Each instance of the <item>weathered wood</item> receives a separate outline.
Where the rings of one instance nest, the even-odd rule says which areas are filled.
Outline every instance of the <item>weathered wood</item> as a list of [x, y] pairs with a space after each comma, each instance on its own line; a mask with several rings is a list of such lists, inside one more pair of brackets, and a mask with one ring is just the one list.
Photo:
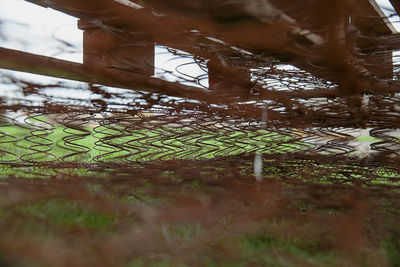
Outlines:
[[[133, 90], [139, 90], [158, 93], [173, 96], [207, 101], [213, 103], [231, 102], [233, 100], [228, 96], [224, 99], [220, 92], [197, 87], [189, 86], [174, 82], [170, 82], [152, 77], [114, 69], [100, 68], [97, 69], [86, 67], [82, 64], [33, 54], [10, 49], [0, 48], [0, 68], [30, 73], [77, 81], [99, 84]], [[336, 97], [340, 96], [335, 88], [329, 89], [316, 88], [315, 90], [299, 91], [283, 90], [279, 91], [271, 90], [262, 90], [260, 95], [245, 97], [239, 101], [249, 101], [262, 99], [281, 100], [287, 100], [293, 98], [302, 98], [306, 99], [317, 98]], [[364, 93], [371, 94], [377, 94], [400, 93], [400, 84], [396, 80], [390, 83], [366, 81], [363, 85]]]
[[[115, 1], [107, 0], [88, 0], [84, 1], [66, 0], [29, 0], [29, 1], [59, 10], [68, 14], [94, 22], [98, 26], [117, 30], [120, 26], [129, 31], [139, 31], [148, 33], [155, 42], [186, 51], [201, 57], [208, 58], [214, 57], [213, 51], [199, 48], [198, 44], [207, 40], [206, 36], [218, 37], [227, 44], [245, 47], [252, 51], [272, 52], [276, 55], [286, 55], [290, 58], [296, 58], [296, 62], [311, 62], [315, 65], [311, 49], [310, 54], [295, 53], [299, 49], [294, 49], [297, 44], [293, 44], [293, 40], [281, 33], [290, 30], [290, 25], [273, 24], [264, 24], [238, 25], [225, 27], [201, 17], [192, 18], [188, 17], [180, 18], [155, 16], [150, 10], [129, 8]], [[103, 80], [102, 84], [109, 85], [105, 83], [111, 76], [115, 80], [110, 83], [115, 85], [118, 81], [120, 87], [139, 89], [144, 84], [147, 91], [151, 90], [175, 96], [190, 95], [190, 98], [207, 99], [214, 98], [224, 92], [202, 90], [195, 87], [187, 90], [179, 90], [179, 83], [165, 83], [164, 86], [173, 85], [168, 88], [154, 88], [155, 83], [161, 86], [160, 80], [152, 78], [149, 83], [149, 78], [132, 72], [126, 72], [104, 68], [95, 70], [96, 75], [105, 74], [108, 78], [96, 76], [96, 80]], [[387, 84], [376, 84], [366, 81], [362, 86], [364, 92], [370, 93], [380, 91], [393, 92], [398, 90]], [[329, 71], [316, 71], [310, 66], [293, 63], [318, 77], [335, 82], [335, 77], [328, 76]], [[257, 99], [276, 99], [278, 94], [272, 92], [265, 92]], [[295, 97], [302, 97], [296, 92], [280, 92], [278, 98]], [[320, 97], [324, 95], [328, 97], [338, 94], [329, 90], [324, 93], [320, 91], [314, 93]], [[370, 18], [374, 16], [373, 7], [368, 7], [367, 12]], [[204, 35], [191, 34], [192, 29], [196, 29]], [[258, 97], [254, 96], [249, 95], [240, 100], [253, 99]], [[366, 21], [354, 21], [360, 26]], [[360, 0], [363, 4], [368, 5], [368, 0]], [[274, 36], [272, 41], [263, 36]], [[312, 98], [314, 94], [310, 92], [307, 96]], [[346, 66], [353, 63], [343, 61]], [[320, 66], [328, 70], [331, 66]], [[225, 48], [221, 53], [229, 53]], [[388, 31], [382, 28], [383, 33]], [[78, 78], [83, 77], [83, 72]], [[360, 75], [356, 71], [355, 76]], [[210, 99], [214, 102], [219, 101]], [[183, 34], [175, 34], [179, 32]], [[84, 71], [88, 71], [87, 67]]]
[[208, 90], [201, 88], [183, 85], [175, 82], [170, 82], [149, 76], [108, 68], [96, 68], [73, 62], [33, 54], [10, 49], [0, 48], [0, 68], [42, 75], [91, 83], [101, 84], [103, 85], [130, 89], [167, 94], [173, 96], [209, 100], [210, 94]]
[[400, 0], [390, 0], [391, 3], [397, 13], [400, 13]]
[[144, 33], [136, 34], [135, 42], [132, 42], [121, 37], [110, 31], [101, 28], [91, 23], [86, 22], [83, 20], [79, 20], [78, 25], [79, 29], [83, 30], [83, 65], [88, 66], [112, 68], [150, 76], [154, 76], [154, 62], [155, 58], [154, 51], [154, 44], [150, 36]]

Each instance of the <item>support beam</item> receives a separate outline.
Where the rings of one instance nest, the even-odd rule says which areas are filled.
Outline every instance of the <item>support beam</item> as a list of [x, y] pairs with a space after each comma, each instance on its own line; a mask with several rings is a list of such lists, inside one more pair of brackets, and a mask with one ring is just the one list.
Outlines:
[[154, 52], [154, 44], [151, 37], [144, 33], [135, 33], [135, 42], [131, 42], [112, 32], [101, 28], [91, 23], [84, 20], [78, 20], [78, 28], [84, 31], [83, 34], [83, 64], [88, 67], [95, 67], [112, 68], [150, 76], [154, 76], [154, 61], [155, 57]]
[[209, 101], [211, 97], [210, 91], [201, 88], [183, 85], [175, 82], [170, 82], [149, 76], [110, 68], [87, 66], [77, 63], [33, 54], [10, 49], [0, 48], [0, 68], [48, 76], [65, 79], [98, 84], [115, 87], [165, 94], [172, 96], [189, 98]]
[[390, 0], [391, 3], [395, 10], [399, 15], [400, 12], [400, 0]]
[[[215, 52], [201, 48], [198, 43], [205, 44], [208, 36], [218, 37], [226, 44], [239, 47], [246, 47], [249, 51], [268, 52], [278, 55], [287, 55], [290, 60], [288, 64], [295, 62], [311, 62], [316, 65], [312, 54], [313, 50], [311, 48], [308, 55], [303, 53], [293, 39], [283, 34], [288, 30], [287, 26], [278, 23], [254, 25], [237, 25], [230, 27], [226, 27], [213, 23], [202, 17], [173, 17], [155, 16], [150, 10], [129, 8], [115, 1], [109, 0], [88, 0], [84, 1], [66, 0], [29, 0], [35, 3], [44, 5], [95, 23], [100, 26], [113, 30], [117, 33], [119, 27], [123, 27], [125, 36], [127, 32], [139, 31], [148, 33], [155, 42], [176, 48], [206, 58], [211, 58], [215, 56]], [[362, 5], [361, 16], [353, 18], [355, 24], [366, 31], [373, 25], [373, 18], [376, 22], [377, 15], [374, 9], [369, 4], [368, 0], [354, 0]], [[372, 31], [377, 35], [390, 33], [384, 23], [378, 27]], [[373, 88], [371, 81], [366, 81], [363, 90], [369, 93], [379, 91]], [[229, 45], [221, 45], [221, 56], [229, 57]], [[347, 61], [336, 67], [347, 67], [350, 63], [356, 70], [364, 67], [353, 66], [357, 60]], [[317, 64], [321, 63], [321, 68], [331, 70], [332, 66], [323, 63], [327, 61], [322, 58]], [[397, 90], [389, 86], [383, 85], [378, 87], [385, 91]], [[332, 77], [325, 75], [323, 71], [318, 77], [333, 81]], [[309, 73], [316, 74], [320, 72], [314, 72], [308, 68]], [[266, 38], [262, 36], [272, 36], [280, 38]], [[197, 34], [192, 34], [194, 29], [196, 29]], [[354, 76], [358, 76], [357, 72], [353, 71]], [[130, 72], [129, 77], [136, 74]], [[219, 94], [212, 92], [214, 97]], [[310, 49], [306, 45], [304, 49]], [[386, 69], [385, 74], [390, 73]], [[164, 94], [170, 94], [166, 90]]]

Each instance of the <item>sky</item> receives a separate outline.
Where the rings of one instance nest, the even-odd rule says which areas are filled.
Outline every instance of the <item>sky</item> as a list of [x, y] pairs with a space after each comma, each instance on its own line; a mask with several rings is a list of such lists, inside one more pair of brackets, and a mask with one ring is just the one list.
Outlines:
[[77, 62], [82, 62], [82, 32], [76, 29], [77, 19], [51, 9], [41, 7], [22, 0], [0, 0], [0, 18], [3, 23], [1, 30], [6, 39], [1, 41], [2, 47], [14, 49], [37, 54], [45, 55]]

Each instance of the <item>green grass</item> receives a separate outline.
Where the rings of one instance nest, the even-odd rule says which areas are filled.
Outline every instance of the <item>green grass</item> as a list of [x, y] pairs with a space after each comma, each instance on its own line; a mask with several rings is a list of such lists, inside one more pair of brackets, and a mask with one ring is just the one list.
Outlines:
[[[83, 127], [76, 129], [68, 128], [59, 125], [53, 126], [44, 122], [44, 116], [35, 118], [42, 122], [30, 125], [10, 126], [0, 126], [0, 149], [1, 159], [0, 172], [2, 176], [35, 177], [57, 177], [61, 175], [106, 177], [106, 172], [92, 171], [86, 168], [85, 164], [104, 162], [141, 162], [180, 159], [184, 160], [197, 159], [211, 159], [219, 157], [258, 153], [267, 154], [279, 154], [307, 149], [311, 146], [292, 138], [264, 130], [228, 132], [221, 130], [213, 129], [193, 130], [189, 128], [176, 128], [166, 127], [154, 129], [128, 129], [121, 126], [95, 127], [96, 128]], [[311, 182], [316, 182], [315, 178], [318, 174], [312, 162], [286, 161], [281, 167], [271, 166], [264, 166], [264, 174], [266, 178], [274, 178], [283, 175], [296, 177], [304, 173], [311, 177]], [[327, 166], [318, 166], [320, 174], [317, 183], [329, 184], [364, 179], [362, 174], [365, 170], [355, 170], [353, 166]], [[383, 166], [375, 171], [376, 178], [366, 182], [373, 185], [400, 185], [399, 174]], [[69, 169], [40, 167], [37, 162], [72, 162], [79, 163], [83, 166]], [[357, 139], [363, 141], [380, 141], [375, 138], [362, 136]], [[11, 167], [6, 163], [24, 163], [21, 167]], [[245, 170], [249, 175], [253, 172], [251, 166]], [[294, 170], [288, 174], [284, 171], [288, 169]]]
[[384, 140], [377, 138], [370, 136], [359, 136], [356, 138], [358, 141], [367, 142], [379, 142]]
[[[200, 197], [191, 199], [199, 202], [204, 196], [214, 218], [206, 223], [195, 219], [184, 223], [166, 219], [152, 220], [153, 211], [167, 207], [174, 195], [174, 186], [168, 185], [164, 188], [160, 185], [147, 182], [127, 185], [111, 184], [106, 186], [108, 191], [99, 182], [86, 185], [87, 194], [102, 195], [102, 200], [117, 206], [129, 206], [129, 212], [125, 213], [105, 209], [101, 211], [101, 205], [91, 205], [90, 201], [55, 198], [39, 198], [8, 208], [6, 204], [13, 203], [22, 193], [17, 190], [7, 198], [0, 196], [0, 228], [14, 230], [12, 240], [27, 236], [37, 235], [33, 247], [39, 247], [45, 238], [65, 241], [67, 248], [75, 253], [90, 246], [98, 246], [97, 242], [111, 242], [119, 241], [129, 250], [135, 239], [123, 244], [125, 236], [134, 233], [145, 234], [147, 224], [151, 224], [155, 233], [146, 242], [154, 244], [141, 254], [129, 257], [121, 266], [335, 266], [383, 266], [369, 261], [369, 255], [385, 258], [390, 266], [398, 266], [400, 262], [399, 242], [396, 233], [383, 235], [373, 250], [357, 253], [367, 258], [366, 262], [341, 257], [336, 250], [322, 247], [327, 243], [325, 232], [327, 226], [315, 223], [300, 223], [295, 220], [276, 219], [252, 222], [244, 232], [240, 223], [232, 227], [232, 216], [224, 210], [234, 204], [238, 210], [248, 204], [231, 202], [214, 210], [212, 205], [218, 205], [219, 198], [213, 199], [212, 190], [199, 178], [187, 182], [176, 191], [185, 189], [192, 198], [198, 192]], [[263, 130], [243, 132], [225, 132], [221, 130], [197, 130], [168, 128], [132, 130], [117, 127], [113, 129], [104, 127], [73, 129], [43, 123], [38, 126], [0, 126], [0, 147], [1, 159], [0, 172], [2, 176], [12, 175], [25, 178], [44, 177], [84, 176], [107, 177], [107, 172], [87, 169], [86, 163], [125, 161], [143, 162], [176, 159], [211, 159], [218, 157], [257, 153], [270, 154], [292, 152], [310, 147], [290, 137]], [[321, 166], [310, 160], [289, 160], [283, 161], [265, 160], [264, 178], [289, 178], [310, 177], [306, 182], [332, 184], [338, 181], [342, 183], [354, 179], [365, 180], [362, 174], [369, 169], [341, 164]], [[329, 218], [345, 215], [342, 210], [329, 207], [317, 207], [308, 201], [289, 201], [285, 207], [303, 217], [308, 215]], [[81, 162], [81, 167], [64, 169], [34, 166], [9, 167], [7, 163], [29, 163], [29, 161], [50, 162]], [[398, 173], [386, 166], [374, 170], [377, 177], [371, 184], [397, 184]], [[226, 170], [222, 167], [203, 169], [199, 176], [211, 176], [219, 179], [218, 173], [227, 178]], [[179, 186], [184, 180], [171, 169], [159, 175]], [[245, 177], [254, 173], [251, 160], [238, 167], [238, 174]], [[381, 224], [388, 224], [388, 219], [398, 208], [394, 205], [389, 205]], [[8, 260], [6, 251], [0, 241], [0, 265]], [[117, 194], [120, 185], [127, 193]], [[394, 222], [388, 228], [395, 229], [400, 226]], [[27, 257], [27, 266], [36, 259]], [[259, 225], [257, 230], [251, 230], [254, 223]], [[100, 259], [105, 250], [96, 252]], [[69, 242], [78, 247], [68, 247]], [[230, 233], [220, 235], [221, 230]], [[134, 177], [143, 180], [149, 177]], [[260, 207], [266, 203], [255, 203]], [[81, 246], [80, 241], [88, 241]], [[108, 138], [119, 133], [118, 137]], [[378, 141], [370, 139], [361, 141]], [[33, 191], [32, 195], [41, 193]], [[298, 234], [299, 229], [305, 232]], [[185, 250], [184, 255], [178, 253]], [[376, 226], [371, 224], [371, 230]], [[78, 241], [73, 243], [75, 237]]]
[[[139, 162], [184, 159], [211, 159], [217, 157], [232, 156], [253, 153], [283, 153], [309, 147], [287, 136], [280, 136], [279, 134], [262, 130], [243, 132], [225, 132], [221, 130], [195, 130], [178, 128], [138, 129], [134, 130], [124, 128], [120, 126], [110, 127], [99, 126], [94, 128], [84, 127], [73, 129], [58, 125], [53, 126], [43, 122], [38, 124], [13, 126], [0, 126], [0, 172], [2, 176], [12, 175], [22, 177], [47, 177], [65, 175], [89, 176], [94, 174], [100, 176], [105, 174], [90, 172], [83, 165], [102, 162]], [[82, 167], [77, 167], [73, 169], [65, 169], [59, 168], [55, 169], [37, 166], [55, 162], [64, 163], [72, 162], [82, 164]], [[20, 168], [10, 166], [6, 164], [24, 164]]]
[[382, 247], [387, 256], [389, 265], [394, 267], [396, 266], [400, 266], [400, 245], [399, 238], [394, 236], [392, 236], [383, 242]]
[[[151, 206], [155, 214], [169, 208], [168, 204], [174, 201], [175, 189], [178, 193], [182, 188], [167, 186], [162, 191], [171, 190], [169, 197], [155, 198], [152, 194], [153, 185], [149, 183], [134, 186], [126, 185], [132, 191], [120, 195], [105, 191], [100, 183], [93, 183], [89, 192], [103, 196], [102, 200], [117, 206], [121, 204], [131, 207], [132, 212], [124, 213], [107, 209], [102, 210], [102, 204], [96, 205], [90, 201], [78, 200], [71, 198], [38, 198], [7, 209], [0, 208], [0, 229], [14, 230], [14, 239], [26, 240], [22, 237], [36, 238], [32, 246], [38, 247], [46, 240], [63, 240], [62, 245], [67, 247], [71, 251], [85, 250], [89, 246], [101, 247], [100, 242], [109, 242], [129, 251], [131, 244], [140, 247], [145, 246], [143, 252], [121, 259], [121, 264], [116, 266], [386, 266], [381, 264], [377, 265], [367, 257], [382, 257], [381, 263], [386, 261], [395, 267], [399, 260], [398, 241], [395, 233], [391, 236], [382, 235], [384, 242], [374, 251], [354, 252], [355, 255], [361, 255], [365, 262], [351, 256], [345, 257], [327, 245], [333, 235], [329, 230], [327, 216], [333, 219], [345, 215], [347, 211], [331, 208], [321, 209], [318, 204], [304, 201], [294, 201], [289, 197], [290, 206], [288, 210], [295, 212], [302, 216], [321, 216], [326, 218], [319, 222], [303, 221], [279, 216], [260, 220], [256, 219], [247, 225], [235, 220], [227, 208], [233, 211], [240, 209], [244, 212], [243, 217], [247, 216], [245, 207], [257, 206], [257, 211], [262, 213], [266, 207], [264, 202], [250, 203], [230, 201], [212, 211], [212, 205], [218, 205], [218, 194], [210, 187], [206, 187], [193, 180], [186, 189], [189, 195], [209, 196], [212, 221], [191, 219], [184, 222], [175, 219], [181, 215], [162, 216], [160, 220], [151, 218], [150, 210], [146, 211], [150, 219], [142, 220], [139, 211]], [[398, 208], [394, 203], [388, 201], [384, 207], [381, 225], [392, 223], [391, 229], [396, 229]], [[154, 231], [144, 242], [140, 239], [136, 240], [132, 233], [147, 234], [146, 229]], [[128, 199], [131, 193], [146, 199], [146, 205], [139, 205], [138, 201]], [[0, 199], [0, 206], [4, 207], [7, 201], [12, 201], [14, 196], [10, 194]], [[26, 262], [35, 262], [36, 258], [31, 258], [27, 252]], [[100, 258], [105, 251], [99, 250], [96, 255]], [[4, 250], [0, 239], [0, 253]], [[392, 221], [386, 219], [393, 214]], [[371, 230], [376, 225], [370, 223]], [[250, 208], [249, 216], [254, 215]], [[4, 255], [5, 262], [10, 259]], [[32, 196], [39, 193], [32, 191]], [[278, 208], [286, 210], [287, 206]], [[67, 246], [71, 242], [71, 247]]]
[[125, 130], [120, 127], [113, 129], [102, 127], [98, 127], [94, 129], [84, 128], [79, 130], [56, 126], [47, 129], [30, 127], [2, 126], [0, 130], [0, 149], [3, 153], [2, 162], [14, 162], [20, 159], [24, 161], [51, 161], [56, 160], [89, 162], [95, 158], [99, 160], [126, 160], [137, 161], [180, 159], [208, 159], [220, 156], [230, 156], [245, 153], [283, 153], [299, 149], [305, 145], [288, 137], [263, 130], [244, 132], [205, 131], [165, 128], [153, 129]]
[[101, 229], [108, 226], [117, 220], [115, 217], [99, 212], [83, 203], [76, 201], [71, 201], [59, 199], [51, 199], [51, 200], [24, 205], [19, 207], [19, 211], [34, 219], [61, 226], [75, 226], [85, 228]]
[[[276, 266], [296, 266], [300, 263], [314, 265], [326, 265], [333, 262], [335, 259], [334, 255], [328, 252], [312, 252], [314, 248], [312, 246], [307, 248], [307, 241], [294, 239], [277, 237], [271, 236], [266, 233], [260, 233], [242, 238], [239, 241], [240, 246], [243, 254], [241, 258], [244, 265], [248, 264], [249, 258], [252, 263], [257, 265]], [[279, 254], [285, 255], [290, 255], [291, 257], [280, 258]]]

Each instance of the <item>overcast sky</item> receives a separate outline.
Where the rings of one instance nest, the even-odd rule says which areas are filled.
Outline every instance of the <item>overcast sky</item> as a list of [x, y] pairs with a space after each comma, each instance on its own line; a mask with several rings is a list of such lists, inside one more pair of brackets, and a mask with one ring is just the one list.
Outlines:
[[82, 62], [82, 33], [76, 28], [77, 19], [51, 9], [38, 6], [22, 0], [0, 0], [0, 18], [3, 22], [1, 29], [5, 39], [0, 42], [2, 47], [10, 48], [43, 55], [52, 56], [59, 58], [78, 62]]

